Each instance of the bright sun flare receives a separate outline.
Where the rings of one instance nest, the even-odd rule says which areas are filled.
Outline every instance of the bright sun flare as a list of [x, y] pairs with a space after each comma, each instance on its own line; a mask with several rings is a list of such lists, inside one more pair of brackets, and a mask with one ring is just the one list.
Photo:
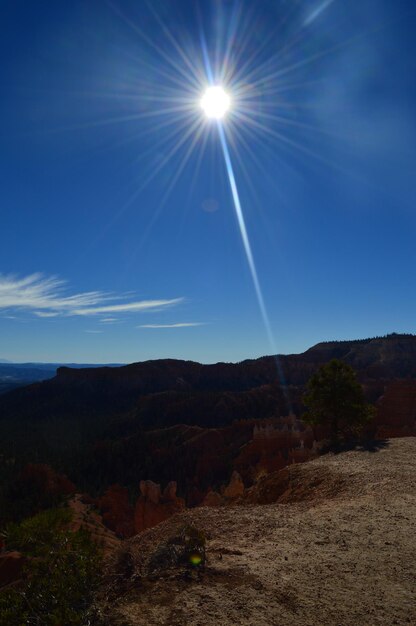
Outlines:
[[231, 101], [230, 97], [226, 92], [222, 86], [218, 85], [216, 86], [211, 86], [207, 88], [200, 102], [202, 108], [208, 118], [217, 119], [222, 119], [230, 108]]

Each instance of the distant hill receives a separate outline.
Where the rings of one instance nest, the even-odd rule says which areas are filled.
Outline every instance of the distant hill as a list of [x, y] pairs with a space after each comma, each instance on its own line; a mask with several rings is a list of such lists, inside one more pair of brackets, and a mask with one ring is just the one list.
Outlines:
[[[205, 365], [195, 362], [170, 359], [148, 361], [122, 366], [63, 366], [39, 364], [0, 365], [0, 378], [10, 383], [27, 384], [32, 376], [33, 382], [45, 381], [5, 395], [0, 400], [0, 410], [4, 415], [12, 414], [27, 418], [33, 418], [46, 411], [57, 415], [71, 415], [75, 411], [86, 414], [99, 411], [105, 414], [129, 411], [137, 407], [140, 398], [153, 394], [165, 394], [166, 402], [171, 403], [172, 397], [165, 392], [188, 395], [198, 392], [221, 394], [225, 392], [238, 393], [266, 385], [272, 385], [284, 391], [292, 404], [297, 405], [299, 391], [320, 365], [336, 357], [349, 364], [357, 371], [360, 381], [366, 386], [370, 398], [374, 400], [383, 392], [385, 381], [416, 378], [416, 336], [392, 334], [385, 337], [363, 340], [320, 343], [300, 354], [261, 357], [236, 363], [220, 363]], [[163, 405], [164, 401], [162, 395], [159, 402]]]
[[[0, 359], [0, 394], [24, 386], [52, 378], [56, 375], [57, 369], [63, 364], [51, 363], [14, 363], [4, 359]], [[74, 368], [86, 368], [97, 367], [97, 365], [87, 364], [66, 364]], [[111, 365], [115, 367], [118, 365]]]
[[[300, 416], [303, 409], [301, 399], [305, 384], [318, 367], [333, 358], [339, 358], [353, 366], [370, 402], [381, 404], [384, 396], [386, 408], [379, 412], [373, 431], [390, 437], [416, 434], [416, 335], [390, 335], [385, 337], [363, 340], [320, 343], [301, 354], [262, 357], [237, 363], [220, 363], [205, 365], [195, 362], [170, 359], [149, 361], [122, 366], [78, 367], [59, 366], [54, 377], [0, 395], [0, 478], [2, 457], [10, 464], [3, 470], [13, 474], [10, 462], [22, 465], [26, 462], [50, 463], [55, 469], [68, 474], [75, 483], [92, 489], [118, 482], [134, 487], [140, 478], [159, 480], [180, 480], [179, 489], [190, 491], [193, 478], [200, 477], [195, 484], [204, 489], [211, 474], [213, 484], [225, 477], [238, 450], [234, 447], [238, 423], [245, 424], [239, 445], [244, 446], [251, 440], [255, 420], [273, 420], [292, 412]], [[189, 444], [189, 427], [200, 429]], [[212, 444], [213, 430], [223, 443]], [[184, 482], [188, 473], [190, 483], [185, 489]], [[400, 412], [393, 410], [400, 399]]]
[[56, 374], [56, 367], [52, 364], [33, 364], [29, 363], [25, 364], [16, 364], [0, 361], [0, 394], [19, 387], [51, 378], [53, 378]]

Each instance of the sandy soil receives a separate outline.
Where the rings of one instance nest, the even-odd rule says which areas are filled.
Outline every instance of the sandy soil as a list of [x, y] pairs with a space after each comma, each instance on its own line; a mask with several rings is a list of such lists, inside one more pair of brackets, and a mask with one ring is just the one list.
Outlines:
[[[409, 624], [416, 625], [416, 438], [390, 440], [386, 447], [374, 452], [353, 451], [337, 455], [327, 455], [304, 465], [305, 471], [331, 476], [326, 490], [321, 486], [314, 499], [294, 504], [248, 505], [213, 509], [204, 507], [187, 511], [126, 542], [124, 548], [131, 553], [134, 573], [123, 592], [116, 592], [107, 608], [110, 624], [128, 626], [220, 626], [345, 626]], [[184, 522], [190, 522], [203, 529], [207, 535], [208, 563], [205, 572], [187, 579], [178, 571], [151, 582], [140, 577], [146, 570], [146, 560], [155, 547]]]

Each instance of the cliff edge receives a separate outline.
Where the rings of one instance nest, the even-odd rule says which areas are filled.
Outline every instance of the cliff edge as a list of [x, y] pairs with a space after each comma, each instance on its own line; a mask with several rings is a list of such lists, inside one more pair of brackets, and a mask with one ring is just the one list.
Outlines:
[[[415, 624], [416, 620], [416, 483], [416, 437], [388, 440], [374, 451], [355, 450], [335, 455], [326, 455], [297, 468], [295, 489], [296, 497], [265, 505], [243, 503], [237, 506], [217, 508], [200, 507], [181, 513], [125, 542], [111, 566], [116, 569], [121, 562], [128, 562], [130, 567], [117, 577], [123, 580], [119, 590], [113, 579], [110, 596], [103, 592], [102, 603], [111, 624], [158, 626], [236, 626], [316, 626], [324, 624], [328, 626]], [[204, 571], [187, 577], [182, 570], [171, 569], [149, 578], [146, 574], [146, 564], [183, 524], [191, 524], [202, 530], [207, 538], [207, 564]], [[304, 472], [304, 490], [298, 488]]]

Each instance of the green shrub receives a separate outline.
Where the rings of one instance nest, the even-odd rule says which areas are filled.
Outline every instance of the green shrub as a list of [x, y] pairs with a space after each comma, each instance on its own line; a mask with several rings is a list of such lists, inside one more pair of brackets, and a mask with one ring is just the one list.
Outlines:
[[159, 545], [150, 558], [148, 568], [151, 575], [162, 572], [171, 568], [184, 567], [191, 569], [203, 569], [206, 563], [205, 538], [204, 532], [190, 524], [181, 528], [178, 533], [172, 536], [165, 542]]
[[44, 512], [9, 529], [8, 542], [12, 540], [13, 546], [31, 557], [25, 571], [25, 579], [19, 587], [0, 593], [0, 626], [83, 626], [96, 623], [92, 606], [93, 596], [99, 582], [100, 570], [100, 555], [97, 547], [91, 539], [89, 533], [82, 528], [73, 534], [64, 528], [69, 518], [67, 509], [59, 509]]
[[19, 524], [14, 523], [7, 526], [3, 534], [5, 538], [7, 549], [18, 551], [28, 556], [41, 556], [50, 549], [53, 543], [60, 539], [61, 535], [65, 530], [72, 518], [72, 514], [69, 508], [56, 508], [47, 510], [25, 520]]

